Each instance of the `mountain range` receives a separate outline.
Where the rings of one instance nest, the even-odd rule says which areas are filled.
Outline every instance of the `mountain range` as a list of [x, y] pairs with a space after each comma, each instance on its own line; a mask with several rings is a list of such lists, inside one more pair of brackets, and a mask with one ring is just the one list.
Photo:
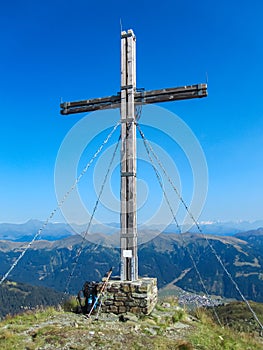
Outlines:
[[[230, 236], [201, 235], [192, 233], [178, 234], [167, 234], [151, 235], [153, 231], [146, 231], [147, 240], [138, 246], [139, 266], [139, 276], [146, 276], [157, 277], [159, 288], [175, 285], [187, 291], [204, 293], [203, 283], [208, 293], [229, 298], [240, 299], [240, 295], [222, 267], [218, 262], [218, 256], [237, 284], [245, 297], [252, 300], [263, 302], [263, 229], [259, 229], [240, 233]], [[119, 249], [115, 246], [117, 236], [113, 235], [94, 234], [89, 236], [89, 241], [76, 234], [56, 241], [49, 241], [45, 240], [35, 241], [9, 276], [12, 280], [52, 288], [58, 291], [64, 291], [68, 282], [70, 281], [68, 291], [76, 294], [82, 287], [86, 280], [100, 280], [106, 271], [112, 266], [114, 275], [119, 275]], [[2, 240], [0, 244], [0, 274], [4, 274], [23, 250], [27, 243]], [[199, 278], [199, 273], [202, 278], [202, 283]], [[212, 250], [216, 251], [217, 258]], [[198, 267], [198, 273], [194, 267]]]
[[[43, 221], [31, 219], [24, 223], [19, 224], [9, 223], [0, 223], [0, 240], [7, 240], [21, 242], [30, 241], [44, 224]], [[203, 233], [208, 234], [233, 236], [234, 235], [245, 231], [254, 230], [263, 227], [263, 220], [259, 220], [254, 222], [242, 221], [233, 222], [235, 221], [223, 222], [217, 221], [203, 222], [199, 223]], [[62, 223], [48, 223], [42, 232], [40, 238], [44, 240], [52, 241], [57, 240], [85, 232], [88, 225], [84, 224], [79, 225], [74, 223], [70, 224]], [[119, 233], [119, 223], [108, 223], [106, 224], [96, 224], [92, 225], [89, 231], [90, 234], [102, 234], [111, 235]], [[170, 224], [164, 230], [162, 225], [153, 225], [149, 226], [143, 225], [138, 225], [138, 231], [144, 232], [149, 231], [154, 232], [155, 234], [163, 232], [164, 233], [178, 233], [178, 227], [174, 224]], [[194, 225], [189, 231], [193, 233], [198, 232]], [[181, 231], [184, 232], [184, 227], [181, 227]]]

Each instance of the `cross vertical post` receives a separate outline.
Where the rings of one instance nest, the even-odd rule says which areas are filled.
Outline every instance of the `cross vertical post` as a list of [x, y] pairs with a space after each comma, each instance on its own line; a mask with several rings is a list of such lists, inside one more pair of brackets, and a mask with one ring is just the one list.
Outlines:
[[133, 281], [138, 279], [137, 235], [136, 174], [136, 129], [135, 108], [134, 97], [136, 90], [136, 39], [132, 29], [121, 33], [121, 187], [120, 236], [121, 262], [121, 280]]

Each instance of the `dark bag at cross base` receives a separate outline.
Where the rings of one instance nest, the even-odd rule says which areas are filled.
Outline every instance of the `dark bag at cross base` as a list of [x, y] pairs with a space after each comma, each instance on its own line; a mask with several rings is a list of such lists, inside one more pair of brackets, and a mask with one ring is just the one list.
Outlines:
[[91, 282], [85, 282], [85, 283], [83, 287], [83, 293], [85, 300], [84, 313], [89, 313], [95, 302], [97, 297], [97, 285], [99, 284], [93, 281]]

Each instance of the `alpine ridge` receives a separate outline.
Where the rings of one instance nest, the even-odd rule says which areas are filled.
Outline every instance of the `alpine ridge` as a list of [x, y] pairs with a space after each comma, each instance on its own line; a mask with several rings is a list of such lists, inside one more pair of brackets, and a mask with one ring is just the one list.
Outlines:
[[[187, 233], [182, 235], [174, 234], [159, 234], [153, 233], [151, 238], [151, 232], [147, 232], [145, 242], [139, 245], [139, 276], [157, 277], [159, 289], [172, 283], [187, 291], [203, 293], [203, 289], [189, 255], [189, 250], [194, 258], [207, 290], [209, 294], [230, 298], [240, 298], [234, 286], [228, 278], [207, 243], [208, 239], [239, 286], [246, 299], [263, 302], [263, 230], [259, 229], [234, 236], [222, 236], [206, 235], [207, 240], [200, 234]], [[100, 280], [106, 271], [112, 266], [114, 275], [119, 275], [119, 250], [116, 246], [117, 236], [98, 235], [88, 235], [89, 240], [84, 240], [81, 236], [76, 235], [52, 242], [40, 240], [35, 242], [12, 272], [9, 278], [15, 281], [53, 288], [59, 291], [64, 291], [66, 281], [71, 272], [78, 250], [83, 245], [82, 252], [69, 286], [69, 292], [76, 293], [86, 280]], [[25, 243], [19, 242], [0, 241], [0, 257], [1, 261], [0, 274], [4, 274], [23, 249]], [[140, 234], [143, 242], [143, 233]]]

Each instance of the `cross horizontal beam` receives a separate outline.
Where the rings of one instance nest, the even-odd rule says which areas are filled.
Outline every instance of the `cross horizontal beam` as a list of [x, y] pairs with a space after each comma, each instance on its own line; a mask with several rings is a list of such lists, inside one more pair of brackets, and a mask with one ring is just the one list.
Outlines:
[[[158, 90], [140, 91], [136, 91], [134, 95], [134, 101], [136, 105], [140, 105], [149, 104], [172, 101], [206, 97], [207, 95], [207, 84], [198, 84], [192, 85], [179, 87], [162, 89]], [[73, 102], [65, 102], [60, 104], [61, 109], [60, 114], [65, 115], [86, 112], [90, 112], [98, 110], [117, 108], [119, 108], [121, 104], [121, 95], [119, 94], [106, 97], [79, 101]], [[122, 89], [129, 88], [129, 86], [125, 87], [122, 87]]]

